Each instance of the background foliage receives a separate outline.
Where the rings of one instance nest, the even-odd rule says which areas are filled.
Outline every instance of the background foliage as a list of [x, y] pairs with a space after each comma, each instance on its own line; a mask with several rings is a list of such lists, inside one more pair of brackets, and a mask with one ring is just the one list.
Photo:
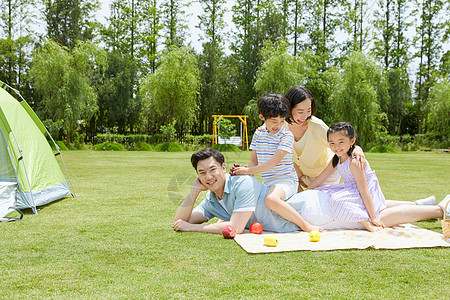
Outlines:
[[[97, 0], [70, 1], [0, 0], [0, 80], [19, 90], [46, 124], [63, 124], [54, 132], [69, 145], [95, 141], [98, 133], [159, 135], [161, 126], [173, 126], [177, 135], [172, 139], [182, 142], [186, 135], [201, 136], [212, 133], [213, 114], [249, 114], [249, 133], [261, 124], [253, 118], [256, 99], [266, 93], [283, 93], [292, 85], [305, 84], [313, 93], [318, 103], [318, 116], [328, 124], [338, 121], [351, 121], [358, 131], [360, 143], [364, 146], [375, 144], [380, 133], [395, 136], [429, 134], [449, 135], [449, 113], [450, 43], [450, 2], [438, 0], [382, 0], [369, 2], [344, 0], [235, 0], [232, 5], [223, 0], [200, 0], [199, 22], [201, 49], [194, 49], [189, 42], [187, 16], [191, 3], [184, 0], [111, 0], [110, 13], [103, 25], [94, 17], [100, 6]], [[233, 26], [225, 26], [224, 15], [231, 10]], [[45, 30], [38, 31], [35, 24], [41, 24]]]

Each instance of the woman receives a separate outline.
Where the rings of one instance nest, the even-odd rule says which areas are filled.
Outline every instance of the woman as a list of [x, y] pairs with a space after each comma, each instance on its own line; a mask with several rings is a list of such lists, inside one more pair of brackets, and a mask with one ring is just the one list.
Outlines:
[[[312, 181], [322, 172], [331, 161], [334, 154], [328, 146], [327, 135], [328, 126], [320, 119], [315, 116], [317, 109], [316, 103], [313, 95], [305, 86], [297, 86], [289, 89], [285, 96], [289, 100], [290, 118], [288, 126], [289, 130], [293, 133], [295, 142], [293, 152], [293, 160], [295, 169], [299, 179], [299, 191], [301, 191], [300, 184], [306, 189]], [[325, 186], [339, 183], [340, 177], [337, 170], [319, 186]], [[361, 148], [357, 146], [353, 154], [362, 165], [365, 166], [365, 158]]]

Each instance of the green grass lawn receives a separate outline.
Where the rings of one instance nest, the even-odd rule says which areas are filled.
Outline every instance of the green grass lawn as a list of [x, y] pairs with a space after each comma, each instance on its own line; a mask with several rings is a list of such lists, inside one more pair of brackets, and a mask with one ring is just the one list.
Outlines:
[[[450, 248], [390, 250], [358, 250], [311, 252], [292, 252], [251, 255], [242, 250], [233, 240], [224, 240], [221, 235], [174, 232], [171, 227], [172, 220], [179, 204], [189, 190], [196, 173], [190, 165], [190, 153], [66, 151], [64, 155], [78, 198], [66, 198], [41, 208], [37, 217], [27, 210], [22, 221], [1, 224], [1, 255], [0, 298], [59, 299], [120, 299], [163, 298], [284, 299], [337, 299], [350, 298], [373, 299], [449, 299]], [[449, 154], [430, 152], [415, 152], [396, 154], [366, 154], [371, 166], [376, 171], [387, 199], [412, 200], [434, 194], [439, 201], [449, 192], [450, 173]], [[226, 153], [227, 163], [248, 163], [250, 153]], [[439, 219], [416, 223], [423, 227], [442, 233]]]

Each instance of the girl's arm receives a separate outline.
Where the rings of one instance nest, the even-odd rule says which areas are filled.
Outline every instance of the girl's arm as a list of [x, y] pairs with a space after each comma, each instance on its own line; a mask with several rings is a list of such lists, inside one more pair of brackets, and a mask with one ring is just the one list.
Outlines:
[[308, 187], [308, 189], [313, 189], [320, 186], [324, 181], [332, 175], [336, 168], [332, 166], [332, 159], [321, 173], [319, 176], [314, 179]]
[[375, 226], [379, 226], [385, 228], [385, 225], [381, 221], [377, 219], [376, 213], [374, 207], [372, 198], [369, 192], [365, 174], [365, 172], [359, 168], [358, 162], [354, 158], [350, 163], [350, 169], [355, 178], [358, 188], [360, 194], [362, 199], [370, 218], [370, 220]]
[[[271, 169], [275, 167], [283, 158], [289, 152], [279, 149], [274, 153], [274, 154], [271, 159], [261, 164], [252, 166], [249, 163], [249, 167], [236, 167], [235, 170], [235, 174], [238, 175], [254, 175]], [[256, 152], [257, 151], [252, 151], [252, 157], [254, 152], [256, 157]], [[250, 162], [252, 162], [252, 158], [251, 160]]]

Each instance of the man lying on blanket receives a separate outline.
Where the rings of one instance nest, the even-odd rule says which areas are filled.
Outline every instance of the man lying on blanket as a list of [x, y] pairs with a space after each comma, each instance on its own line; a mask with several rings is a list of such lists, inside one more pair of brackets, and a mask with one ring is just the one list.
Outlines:
[[[265, 231], [288, 232], [300, 230], [297, 225], [286, 220], [265, 206], [264, 201], [268, 188], [253, 177], [245, 175], [233, 177], [227, 174], [223, 155], [218, 151], [209, 148], [198, 151], [191, 156], [191, 163], [197, 172], [198, 176], [194, 182], [190, 192], [180, 206], [175, 216], [172, 228], [177, 231], [193, 231], [215, 233], [220, 234], [225, 226], [230, 225], [234, 227], [237, 233], [241, 233], [254, 222], [261, 222]], [[286, 200], [305, 220], [314, 226], [320, 226], [326, 229], [364, 229], [360, 223], [349, 223], [333, 219], [330, 210], [331, 197], [323, 192], [312, 190], [307, 190], [292, 196]], [[385, 208], [380, 214], [381, 221], [388, 227], [404, 223], [409, 223], [431, 218], [442, 218], [445, 198], [439, 205], [401, 205]], [[206, 198], [194, 209], [195, 202], [201, 191], [208, 191]], [[215, 216], [225, 221], [217, 223], [202, 224]], [[450, 205], [447, 213], [450, 215]]]

